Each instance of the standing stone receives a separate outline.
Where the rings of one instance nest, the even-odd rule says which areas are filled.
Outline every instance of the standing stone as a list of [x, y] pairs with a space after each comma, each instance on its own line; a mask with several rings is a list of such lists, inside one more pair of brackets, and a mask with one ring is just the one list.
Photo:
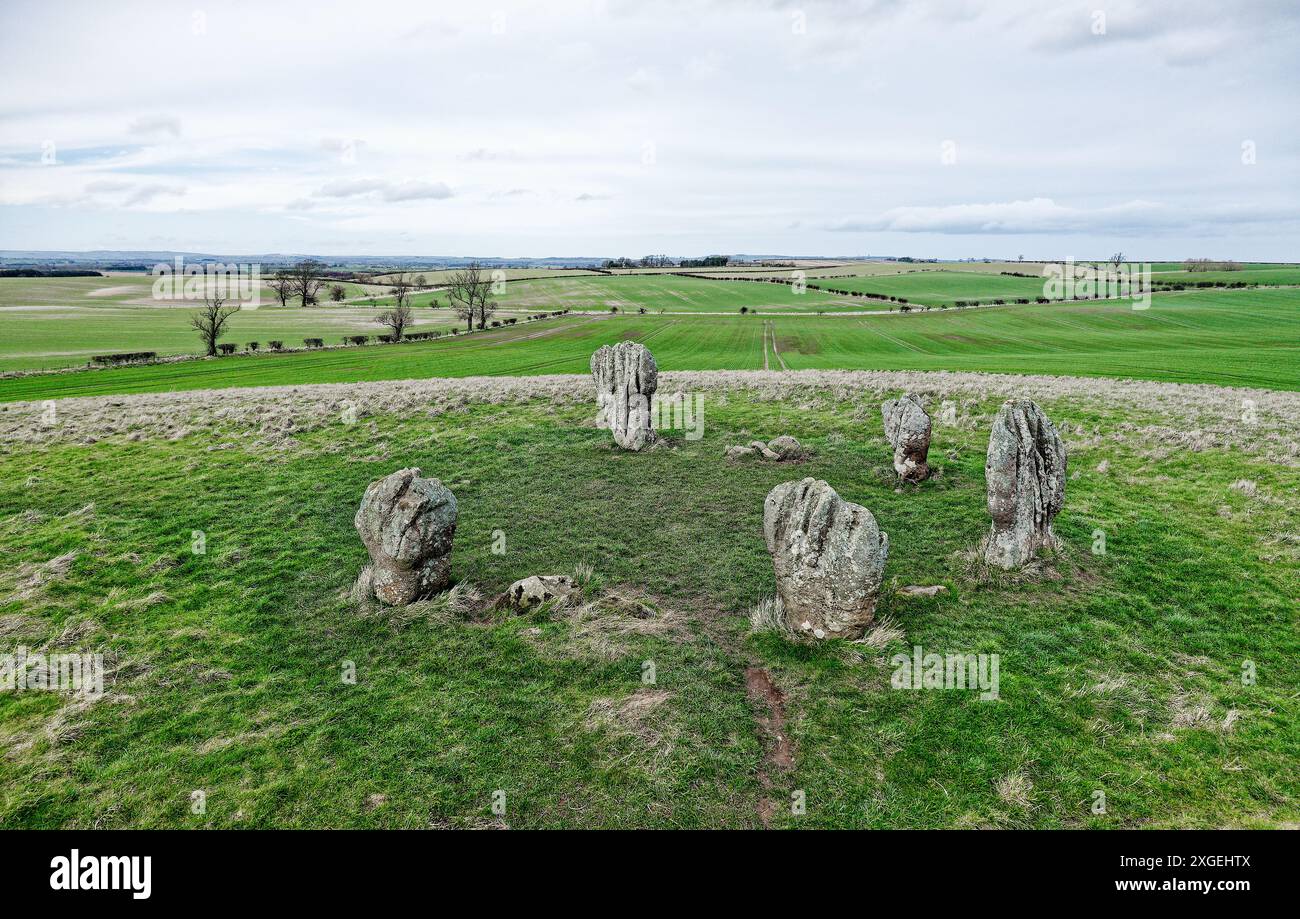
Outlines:
[[782, 602], [787, 625], [793, 630], [818, 637], [859, 637], [873, 620], [888, 553], [888, 539], [868, 509], [843, 500], [827, 482], [809, 478], [776, 486], [765, 499], [764, 537], [774, 564], [778, 595]]
[[897, 474], [903, 479], [910, 482], [924, 481], [929, 475], [927, 460], [931, 436], [931, 420], [918, 398], [909, 393], [900, 398], [887, 401], [882, 405], [882, 417], [886, 438], [894, 450], [894, 467]]
[[992, 520], [992, 530], [985, 547], [985, 559], [988, 564], [1008, 570], [1022, 566], [1040, 549], [1056, 549], [1057, 543], [1051, 524], [1063, 505], [1067, 459], [1064, 442], [1040, 407], [1030, 400], [1011, 400], [1003, 404], [994, 421], [988, 447], [986, 463], [987, 504]]
[[610, 428], [617, 444], [624, 449], [639, 450], [655, 442], [657, 438], [651, 426], [651, 400], [657, 388], [657, 366], [649, 350], [643, 345], [633, 342], [621, 342], [613, 346], [602, 346], [592, 355], [590, 367], [597, 388], [598, 426]]
[[364, 569], [356, 585], [355, 594], [361, 600], [376, 598], [387, 605], [405, 605], [442, 591], [449, 585], [451, 553], [457, 518], [456, 497], [436, 478], [422, 478], [419, 468], [407, 468], [370, 484], [355, 516], [354, 524], [370, 555], [371, 564]]

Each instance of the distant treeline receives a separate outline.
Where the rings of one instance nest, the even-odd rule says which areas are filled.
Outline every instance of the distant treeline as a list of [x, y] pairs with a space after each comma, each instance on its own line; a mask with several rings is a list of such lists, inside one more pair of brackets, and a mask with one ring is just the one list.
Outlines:
[[725, 267], [730, 263], [730, 256], [724, 255], [712, 255], [697, 259], [683, 259], [676, 263], [666, 255], [651, 255], [637, 259], [633, 259], [625, 257], [603, 261], [602, 267], [606, 269], [659, 268], [673, 267], [692, 268]]
[[0, 269], [0, 277], [29, 278], [54, 277], [103, 277], [102, 272], [92, 270], [70, 269], [45, 269], [23, 268]]

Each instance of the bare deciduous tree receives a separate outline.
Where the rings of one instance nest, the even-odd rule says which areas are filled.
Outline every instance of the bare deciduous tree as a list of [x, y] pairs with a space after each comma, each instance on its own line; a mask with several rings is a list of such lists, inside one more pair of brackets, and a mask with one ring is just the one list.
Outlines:
[[335, 302], [340, 302], [344, 300], [346, 296], [346, 290], [344, 286], [340, 284], [335, 284], [330, 287], [330, 299]]
[[291, 290], [294, 296], [299, 298], [301, 307], [305, 307], [316, 301], [316, 296], [325, 282], [322, 272], [325, 265], [317, 261], [308, 259], [294, 265], [286, 273], [291, 283]]
[[395, 341], [400, 341], [407, 327], [413, 324], [413, 317], [411, 308], [405, 302], [390, 310], [386, 311], [377, 316], [375, 321], [389, 328]]
[[1125, 260], [1125, 254], [1120, 250], [1112, 255], [1109, 260], [1115, 271], [1117, 272]]
[[282, 307], [286, 307], [289, 300], [294, 295], [294, 287], [293, 282], [286, 272], [282, 271], [276, 274], [267, 284], [275, 294]]
[[427, 278], [424, 274], [420, 274], [415, 277], [414, 282], [417, 289], [426, 289], [428, 286]]
[[390, 296], [394, 297], [395, 306], [402, 308], [406, 307], [409, 301], [413, 287], [412, 283], [404, 272], [396, 275], [388, 292]]
[[239, 311], [239, 304], [229, 307], [224, 306], [224, 298], [205, 298], [203, 308], [191, 316], [191, 326], [199, 332], [205, 346], [207, 356], [215, 356], [217, 352], [217, 342], [224, 330], [230, 316]]
[[448, 282], [447, 290], [451, 305], [458, 317], [467, 321], [467, 331], [472, 331], [475, 325], [480, 329], [485, 328], [488, 320], [496, 311], [498, 305], [489, 299], [493, 283], [490, 277], [484, 275], [481, 266], [477, 263], [472, 263], [465, 268], [452, 274]]

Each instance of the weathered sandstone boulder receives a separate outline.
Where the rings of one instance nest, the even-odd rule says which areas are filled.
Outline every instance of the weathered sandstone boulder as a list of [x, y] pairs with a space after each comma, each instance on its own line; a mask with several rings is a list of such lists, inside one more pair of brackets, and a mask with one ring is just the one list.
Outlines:
[[985, 559], [988, 564], [1008, 570], [1023, 566], [1040, 549], [1056, 549], [1057, 542], [1051, 524], [1063, 505], [1067, 459], [1063, 441], [1040, 407], [1030, 400], [1010, 400], [1003, 405], [994, 421], [988, 447], [986, 463], [987, 506], [992, 519], [992, 530], [986, 544]]
[[767, 548], [773, 559], [777, 588], [789, 628], [818, 637], [859, 637], [873, 619], [888, 553], [888, 539], [868, 509], [843, 500], [827, 482], [809, 478], [776, 486], [765, 500], [764, 531]]
[[724, 454], [727, 459], [736, 460], [757, 456], [769, 461], [790, 462], [806, 458], [809, 452], [792, 436], [782, 435], [767, 443], [757, 440], [752, 441], [747, 445], [736, 445], [725, 447]]
[[658, 439], [652, 428], [651, 401], [658, 384], [657, 366], [649, 350], [639, 343], [625, 341], [612, 346], [602, 346], [592, 356], [590, 366], [597, 390], [598, 425], [610, 429], [617, 444], [624, 449], [639, 450], [654, 443]]
[[457, 504], [454, 496], [438, 479], [422, 478], [419, 468], [407, 468], [374, 482], [367, 489], [353, 521], [370, 555], [371, 564], [364, 569], [355, 587], [355, 595], [362, 600], [376, 598], [387, 605], [405, 605], [444, 590], [449, 585], [451, 553], [457, 518]]
[[770, 450], [776, 453], [780, 461], [792, 461], [804, 458], [808, 452], [797, 439], [789, 435], [781, 435], [769, 441], [767, 445]]
[[527, 610], [550, 601], [565, 600], [579, 593], [579, 588], [571, 576], [565, 575], [533, 575], [514, 582], [496, 601], [496, 607], [511, 607], [521, 610]]
[[906, 481], [921, 482], [929, 476], [927, 460], [931, 436], [931, 421], [919, 399], [909, 393], [898, 399], [886, 401], [882, 406], [882, 417], [886, 438], [894, 450], [894, 467], [897, 474]]

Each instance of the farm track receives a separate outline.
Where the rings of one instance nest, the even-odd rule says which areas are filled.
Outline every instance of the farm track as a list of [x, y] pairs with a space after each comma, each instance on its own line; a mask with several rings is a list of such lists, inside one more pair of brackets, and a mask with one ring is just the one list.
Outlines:
[[764, 327], [764, 370], [769, 370], [767, 350], [767, 343], [770, 337], [772, 355], [775, 357], [782, 371], [788, 371], [789, 368], [783, 358], [780, 354], [778, 349], [775, 325], [771, 320], [765, 320]]

